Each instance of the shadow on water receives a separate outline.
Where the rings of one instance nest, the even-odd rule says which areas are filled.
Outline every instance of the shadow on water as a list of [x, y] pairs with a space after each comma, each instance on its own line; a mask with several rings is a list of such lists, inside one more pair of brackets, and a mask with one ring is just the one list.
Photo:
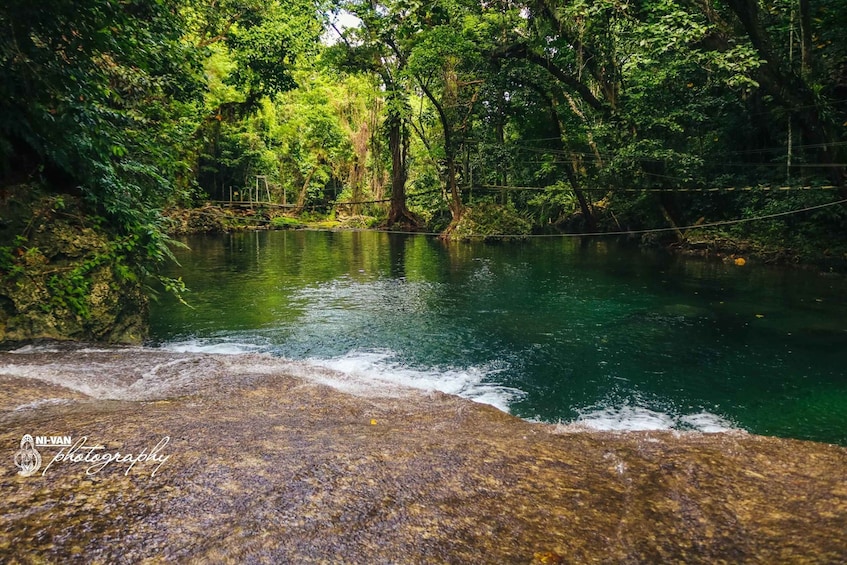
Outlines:
[[456, 393], [501, 406], [522, 417], [549, 422], [580, 422], [607, 429], [645, 426], [711, 430], [738, 427], [755, 432], [847, 444], [847, 380], [844, 369], [847, 346], [846, 279], [749, 264], [743, 267], [717, 262], [677, 258], [631, 248], [612, 240], [540, 239], [504, 244], [446, 244], [432, 237], [366, 232], [279, 231], [187, 238], [192, 250], [178, 253], [193, 310], [166, 299], [153, 307], [153, 341], [171, 347], [254, 349], [343, 369], [364, 378], [402, 379], [404, 383]]

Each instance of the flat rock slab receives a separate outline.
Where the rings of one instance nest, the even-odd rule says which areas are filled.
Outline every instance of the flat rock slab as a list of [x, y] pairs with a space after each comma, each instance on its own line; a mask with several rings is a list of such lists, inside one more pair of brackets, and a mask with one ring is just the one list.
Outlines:
[[[487, 406], [438, 393], [357, 388], [342, 375], [263, 356], [213, 356], [134, 348], [99, 351], [60, 347], [56, 350], [0, 355], [0, 562], [64, 562], [368, 563], [847, 563], [847, 448], [737, 433], [592, 432], [526, 422]], [[38, 447], [43, 463], [33, 476], [19, 476], [13, 459], [24, 434], [69, 437], [103, 450], [76, 449], [75, 454], [154, 454], [165, 461], [112, 462], [98, 469], [90, 461], [56, 460], [60, 447]]]

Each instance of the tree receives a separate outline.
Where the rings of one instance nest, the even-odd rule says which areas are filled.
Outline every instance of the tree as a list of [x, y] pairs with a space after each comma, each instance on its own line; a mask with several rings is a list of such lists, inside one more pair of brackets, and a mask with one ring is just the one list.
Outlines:
[[284, 175], [283, 184], [291, 183], [296, 195], [295, 212], [302, 212], [310, 202], [314, 203], [324, 200], [324, 188], [330, 181], [339, 179], [348, 168], [352, 152], [352, 147], [340, 124], [331, 100], [333, 88], [325, 77], [312, 73], [307, 78], [306, 73], [299, 74], [301, 87], [280, 97], [278, 101], [279, 125], [274, 134], [278, 147], [278, 154]]
[[48, 336], [63, 338], [138, 340], [144, 335], [145, 286], [157, 280], [167, 290], [179, 292], [183, 283], [161, 276], [156, 268], [171, 254], [159, 209], [174, 194], [191, 188], [191, 170], [183, 156], [190, 151], [201, 84], [198, 50], [183, 41], [186, 25], [177, 1], [131, 2], [88, 0], [72, 3], [50, 0], [33, 4], [14, 0], [0, 4], [0, 173], [4, 204], [18, 203], [14, 213], [4, 218], [0, 251], [0, 335], [10, 328], [17, 339]]
[[[787, 8], [783, 7], [780, 14], [783, 25], [770, 27], [784, 28], [785, 16], [788, 11], [791, 27], [795, 18], [799, 19], [801, 43], [798, 55], [799, 65], [794, 64], [793, 27], [786, 61], [786, 53], [779, 52], [757, 2], [753, 0], [728, 0], [727, 4], [739, 22], [746, 36], [762, 61], [755, 76], [761, 87], [772, 99], [775, 105], [788, 114], [800, 127], [802, 134], [802, 144], [810, 148], [815, 160], [827, 168], [831, 182], [844, 188], [847, 177], [847, 169], [838, 157], [842, 152], [836, 149], [839, 140], [838, 127], [833, 120], [829, 105], [816, 94], [822, 84], [815, 85], [814, 76], [811, 72], [811, 44], [814, 34], [808, 1], [804, 0], [798, 4], [799, 13], [795, 17], [793, 1]], [[844, 17], [843, 7], [834, 11]]]
[[101, 0], [88, 0], [71, 4], [57, 0], [35, 3], [12, 0], [0, 6], [0, 61], [0, 160], [6, 180], [37, 176], [42, 169], [48, 180], [66, 190], [78, 187], [88, 202], [110, 218], [124, 233], [153, 222], [156, 208], [172, 191], [171, 180], [183, 171], [179, 151], [186, 143], [191, 130], [185, 126], [199, 92], [197, 51], [181, 41], [185, 26], [175, 1], [118, 3]]
[[403, 74], [407, 56], [398, 51], [397, 38], [402, 32], [406, 10], [402, 2], [391, 1], [379, 3], [368, 1], [353, 0], [341, 3], [341, 7], [358, 18], [363, 23], [357, 28], [342, 33], [343, 44], [338, 47], [345, 49], [343, 57], [344, 65], [360, 71], [368, 71], [377, 75], [382, 81], [385, 94], [386, 117], [383, 126], [386, 133], [391, 160], [391, 201], [387, 222], [389, 226], [401, 225], [415, 230], [422, 224], [421, 219], [409, 210], [406, 201], [406, 186], [408, 175], [409, 130], [408, 125], [407, 83]]
[[193, 28], [188, 38], [207, 53], [204, 63], [208, 91], [206, 96], [205, 119], [199, 132], [205, 143], [197, 159], [198, 181], [207, 193], [221, 199], [228, 198], [230, 186], [239, 192], [252, 183], [251, 174], [270, 174], [266, 153], [270, 150], [265, 139], [251, 132], [250, 120], [262, 110], [263, 101], [295, 88], [294, 68], [314, 55], [322, 29], [320, 6], [308, 0], [275, 1], [235, 0], [221, 2], [207, 1], [191, 4], [185, 10]]
[[[480, 81], [471, 79], [461, 80], [460, 71], [469, 66], [468, 61], [473, 58], [474, 52], [473, 44], [464, 37], [449, 21], [420, 32], [410, 53], [408, 70], [426, 97], [435, 109], [442, 129], [445, 179], [450, 196], [450, 208], [454, 225], [461, 219], [464, 208], [457, 181], [457, 158], [459, 141], [457, 137], [467, 130], [477, 97]], [[461, 90], [468, 85], [476, 87], [466, 105], [460, 101]], [[436, 94], [435, 88], [440, 88], [440, 93]]]

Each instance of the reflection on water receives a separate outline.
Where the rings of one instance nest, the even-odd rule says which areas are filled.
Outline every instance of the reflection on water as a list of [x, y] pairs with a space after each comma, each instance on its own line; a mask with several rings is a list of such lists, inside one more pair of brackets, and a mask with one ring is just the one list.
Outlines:
[[365, 232], [279, 231], [196, 237], [185, 240], [193, 250], [178, 253], [193, 310], [164, 297], [152, 310], [154, 342], [174, 348], [236, 351], [259, 350], [335, 368], [370, 380], [392, 382], [456, 393], [504, 408], [521, 417], [550, 422], [578, 422], [607, 428], [666, 427], [712, 431], [736, 426], [753, 432], [847, 443], [847, 311], [845, 278], [802, 271], [677, 259], [627, 248], [611, 240], [546, 239], [503, 245], [445, 244], [433, 238]]

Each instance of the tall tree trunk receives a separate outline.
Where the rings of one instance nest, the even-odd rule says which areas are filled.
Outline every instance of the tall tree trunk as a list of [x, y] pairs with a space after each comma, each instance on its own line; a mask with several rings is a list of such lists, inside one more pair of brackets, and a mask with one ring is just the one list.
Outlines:
[[405, 188], [407, 179], [407, 155], [409, 143], [409, 137], [401, 115], [393, 109], [389, 109], [388, 117], [389, 147], [392, 159], [391, 190], [391, 198], [388, 219], [387, 223], [389, 227], [398, 226], [410, 229], [417, 229], [423, 224], [419, 218], [407, 208]]
[[[505, 148], [505, 101], [505, 93], [498, 93], [497, 100], [497, 113], [495, 127], [495, 133], [497, 142], [500, 148]], [[506, 164], [502, 162], [497, 162], [497, 169], [496, 183], [502, 187], [508, 186], [505, 172]], [[506, 199], [507, 189], [503, 188], [501, 194], [502, 204], [506, 205]]]
[[672, 212], [674, 208], [672, 199], [670, 195], [664, 192], [660, 192], [658, 199], [659, 208], [664, 218], [669, 224], [677, 238], [677, 241], [681, 243], [686, 241], [685, 234], [680, 230]]
[[[381, 158], [373, 158], [369, 178], [371, 192], [375, 200], [382, 200], [385, 194], [386, 174], [383, 168]], [[369, 140], [371, 155], [378, 156], [382, 154], [383, 142], [381, 135], [379, 124], [379, 109], [375, 103], [371, 110], [369, 121], [370, 123], [370, 131]]]
[[[581, 187], [577, 174], [579, 170], [578, 157], [572, 152], [570, 165], [565, 165], [564, 172], [573, 191], [585, 220], [585, 226], [588, 232], [596, 232], [597, 224], [595, 216], [589, 201]], [[547, 103], [560, 144], [563, 150], [565, 149], [565, 127], [562, 122], [558, 109], [559, 103], [554, 95], [536, 85], [530, 85]], [[584, 115], [572, 104], [574, 112], [585, 121]], [[600, 163], [599, 154], [595, 144], [590, 143], [596, 154]]]
[[460, 220], [464, 212], [464, 208], [459, 191], [457, 181], [457, 174], [455, 154], [455, 148], [453, 143], [451, 126], [443, 106], [424, 83], [423, 81], [418, 81], [424, 93], [436, 109], [443, 129], [445, 151], [446, 181], [450, 195], [450, 203], [449, 205], [452, 217], [451, 225], [447, 228], [446, 232], [449, 233], [452, 229]]
[[[581, 212], [585, 220], [585, 225], [587, 232], [592, 233], [597, 231], [597, 224], [590, 204], [584, 193], [580, 188], [579, 182], [574, 171], [566, 165], [565, 168], [565, 173], [580, 207]], [[576, 169], [575, 163], [572, 168]]]
[[297, 201], [295, 206], [294, 213], [298, 215], [302, 213], [304, 209], [307, 196], [307, 192], [313, 175], [317, 169], [317, 166], [314, 166], [309, 172], [305, 178], [302, 186], [298, 194]]

